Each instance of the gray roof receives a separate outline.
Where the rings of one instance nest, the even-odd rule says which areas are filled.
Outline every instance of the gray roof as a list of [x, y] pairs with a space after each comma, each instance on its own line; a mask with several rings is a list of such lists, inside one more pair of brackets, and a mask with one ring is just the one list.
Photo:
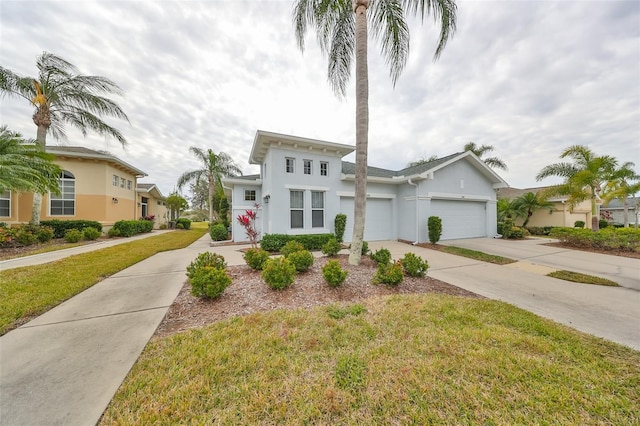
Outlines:
[[[603, 207], [603, 208], [608, 209], [622, 209], [624, 208], [623, 204], [623, 200], [619, 199], [614, 199], [604, 206]], [[629, 197], [627, 200], [628, 207], [632, 209], [636, 207], [640, 204], [640, 198], [638, 197]]]
[[[441, 164], [446, 162], [459, 155], [463, 152], [458, 153], [452, 154], [438, 159], [413, 166], [406, 167], [400, 170], [396, 171], [389, 170], [376, 167], [368, 166], [367, 171], [367, 175], [373, 177], [391, 178], [405, 176], [411, 176], [419, 174], [429, 170]], [[351, 162], [342, 161], [342, 173], [349, 175], [355, 175], [355, 164]]]
[[59, 157], [86, 158], [102, 160], [115, 165], [139, 176], [148, 176], [145, 172], [105, 151], [97, 151], [83, 147], [67, 146], [51, 146], [49, 145], [45, 147], [46, 152]]

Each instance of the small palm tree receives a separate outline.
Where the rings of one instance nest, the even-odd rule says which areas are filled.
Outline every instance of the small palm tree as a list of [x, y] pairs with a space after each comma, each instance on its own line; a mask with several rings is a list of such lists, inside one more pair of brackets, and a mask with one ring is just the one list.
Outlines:
[[[127, 142], [121, 132], [104, 122], [101, 117], [108, 116], [119, 118], [128, 121], [128, 117], [116, 103], [102, 94], [121, 94], [121, 90], [115, 83], [104, 77], [79, 74], [75, 66], [56, 55], [45, 52], [37, 58], [38, 78], [22, 76], [0, 66], [0, 95], [25, 98], [35, 109], [32, 119], [37, 128], [37, 143], [42, 147], [46, 146], [47, 132], [56, 138], [65, 138], [65, 123], [79, 129], [85, 136], [89, 130], [101, 135], [114, 137], [124, 146]], [[34, 197], [32, 216], [32, 223], [39, 224], [42, 197], [36, 193]]]
[[511, 200], [507, 198], [499, 198], [497, 201], [497, 218], [498, 222], [502, 222], [506, 219], [510, 219], [514, 220], [518, 217], [522, 216], [522, 213], [518, 209], [515, 203], [515, 200]]
[[541, 170], [535, 178], [539, 181], [550, 176], [557, 176], [566, 179], [562, 184], [552, 187], [545, 191], [546, 196], [561, 195], [568, 196], [568, 201], [570, 208], [574, 208], [578, 203], [590, 199], [592, 210], [592, 229], [596, 232], [599, 228], [597, 213], [597, 199], [603, 185], [612, 175], [618, 161], [610, 156], [598, 156], [586, 146], [574, 145], [566, 149], [561, 153], [560, 158], [569, 158], [574, 159], [572, 163], [565, 162], [548, 165]]
[[484, 159], [482, 157], [486, 154], [494, 150], [494, 147], [490, 145], [485, 145], [477, 146], [474, 142], [470, 142], [464, 145], [464, 151], [470, 151], [474, 153], [477, 157], [484, 161], [484, 163], [490, 167], [495, 168], [501, 169], [507, 171], [508, 169], [505, 162], [497, 157], [492, 157]]
[[1, 126], [0, 131], [0, 193], [10, 190], [31, 192], [43, 194], [50, 191], [59, 194], [58, 179], [61, 172], [60, 167], [52, 162], [53, 157], [32, 141], [25, 141], [20, 134], [9, 130], [6, 126]]
[[623, 215], [624, 227], [629, 227], [629, 213], [628, 215], [629, 205], [628, 198], [633, 196], [640, 191], [640, 176], [634, 171], [634, 162], [626, 162], [618, 168], [614, 170], [604, 188], [602, 198], [605, 205], [614, 199], [620, 199], [623, 203]]
[[542, 195], [533, 192], [529, 192], [522, 195], [514, 200], [514, 209], [525, 219], [521, 227], [526, 227], [531, 217], [536, 210], [543, 209], [553, 210], [554, 204], [546, 200]]
[[415, 161], [408, 163], [406, 167], [411, 167], [420, 165], [428, 163], [434, 161], [438, 159], [438, 155], [433, 155], [429, 157], [424, 156], [421, 158]]
[[230, 177], [242, 175], [242, 171], [229, 155], [223, 152], [216, 154], [210, 149], [206, 150], [196, 147], [190, 147], [189, 151], [200, 161], [202, 168], [185, 172], [179, 177], [177, 185], [180, 190], [189, 182], [203, 180], [207, 181], [208, 191], [209, 222], [212, 223], [214, 219], [213, 214], [214, 214], [213, 201], [215, 191], [217, 186], [221, 185], [221, 181], [222, 177]]
[[456, 5], [454, 0], [296, 0], [293, 13], [295, 32], [299, 47], [303, 50], [308, 26], [314, 27], [322, 51], [329, 56], [328, 78], [335, 92], [344, 97], [354, 59], [356, 82], [356, 139], [354, 221], [349, 263], [356, 264], [360, 262], [364, 233], [366, 210], [366, 189], [369, 121], [367, 47], [368, 41], [368, 26], [370, 25], [375, 39], [380, 42], [382, 54], [390, 69], [391, 80], [395, 84], [406, 64], [409, 51], [409, 31], [406, 19], [407, 15], [418, 16], [423, 19], [431, 15], [440, 23], [440, 35], [434, 58], [438, 58], [456, 28]]

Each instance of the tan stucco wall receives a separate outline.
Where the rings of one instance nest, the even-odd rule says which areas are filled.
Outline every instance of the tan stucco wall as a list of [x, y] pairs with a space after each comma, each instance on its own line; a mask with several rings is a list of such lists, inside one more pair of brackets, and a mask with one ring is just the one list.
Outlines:
[[[548, 209], [541, 209], [534, 212], [527, 225], [527, 227], [561, 226], [568, 227], [573, 227], [576, 221], [584, 221], [589, 227], [591, 222], [591, 208], [590, 201], [586, 201], [579, 204], [571, 211], [569, 211], [569, 206], [561, 202], [554, 202], [554, 209], [551, 214]], [[515, 223], [520, 226], [525, 220], [519, 218]]]

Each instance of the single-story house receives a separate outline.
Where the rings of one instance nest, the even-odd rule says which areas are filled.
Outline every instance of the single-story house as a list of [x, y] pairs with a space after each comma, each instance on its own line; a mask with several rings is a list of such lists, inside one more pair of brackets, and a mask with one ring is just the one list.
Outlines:
[[[237, 216], [259, 203], [257, 226], [261, 233], [303, 234], [334, 233], [334, 217], [341, 212], [348, 217], [344, 239], [351, 242], [353, 225], [355, 164], [341, 160], [355, 150], [355, 146], [258, 130], [255, 136], [249, 162], [260, 166], [260, 174], [222, 179], [223, 187], [231, 196], [234, 241], [247, 241], [244, 230], [236, 220]], [[414, 242], [428, 242], [427, 222], [428, 216], [439, 216], [443, 223], [442, 240], [449, 239], [494, 236], [496, 232], [496, 190], [507, 186], [506, 182], [472, 152], [461, 152], [423, 164], [396, 171], [373, 167], [368, 168], [365, 241], [402, 239]]]
[[162, 194], [157, 186], [153, 183], [141, 183], [139, 182], [136, 187], [137, 199], [137, 206], [139, 209], [139, 217], [153, 217], [155, 223], [154, 227], [157, 229], [160, 224], [168, 224], [169, 218], [169, 211], [166, 205], [166, 197]]
[[[576, 221], [583, 221], [588, 228], [591, 223], [592, 213], [590, 200], [583, 201], [571, 209], [567, 202], [568, 197], [564, 196], [554, 196], [546, 199], [553, 204], [553, 209], [540, 209], [535, 211], [529, 220], [527, 227], [542, 227], [549, 226], [572, 227]], [[550, 188], [549, 186], [520, 189], [514, 188], [500, 188], [498, 192], [498, 198], [515, 199], [527, 193], [531, 192], [536, 194]], [[524, 218], [518, 218], [515, 222], [516, 225], [520, 225], [524, 222]]]
[[[601, 207], [601, 217], [614, 224], [624, 224], [624, 200], [618, 199], [614, 199]], [[635, 227], [640, 220], [640, 198], [636, 197], [627, 197], [628, 221], [629, 225]]]
[[[101, 152], [82, 147], [60, 146], [47, 146], [45, 151], [55, 156], [54, 162], [63, 169], [59, 181], [61, 194], [45, 194], [42, 199], [41, 220], [50, 220], [55, 219], [66, 220], [77, 219], [98, 221], [107, 229], [117, 221], [137, 219], [146, 215], [154, 214], [161, 220], [156, 220], [156, 226], [161, 224], [167, 208], [161, 205], [165, 199], [153, 184], [149, 187], [139, 183], [138, 179], [147, 176], [145, 172], [106, 152]], [[0, 222], [11, 224], [28, 223], [32, 218], [33, 193], [24, 192], [6, 191], [0, 195]]]

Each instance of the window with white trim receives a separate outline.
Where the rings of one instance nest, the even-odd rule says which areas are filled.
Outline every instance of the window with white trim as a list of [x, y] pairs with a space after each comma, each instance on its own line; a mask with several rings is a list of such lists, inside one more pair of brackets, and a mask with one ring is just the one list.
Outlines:
[[295, 160], [296, 159], [287, 157], [285, 160], [285, 169], [286, 173], [294, 173], [294, 172], [295, 166], [294, 168], [295, 162]]
[[311, 198], [312, 228], [324, 228], [325, 203], [325, 192], [321, 191], [311, 191]]
[[11, 193], [8, 189], [2, 193], [0, 193], [0, 217], [10, 217], [11, 215]]
[[127, 189], [130, 190], [132, 189], [132, 182], [131, 180], [127, 180]]
[[311, 175], [312, 173], [312, 160], [303, 160], [303, 173], [307, 175]]
[[249, 190], [245, 189], [244, 192], [244, 200], [247, 201], [255, 201], [256, 199], [256, 190]]
[[294, 229], [297, 228], [304, 228], [304, 190], [290, 190], [290, 228]]
[[120, 186], [121, 188], [125, 188], [126, 182], [126, 180], [123, 176], [120, 181]]
[[71, 172], [64, 170], [60, 173], [59, 186], [60, 194], [58, 195], [50, 193], [49, 197], [50, 201], [50, 216], [71, 216], [75, 215], [75, 177]]
[[113, 175], [112, 184], [117, 187], [119, 183], [119, 177], [117, 175]]
[[328, 176], [329, 167], [329, 163], [327, 162], [322, 161], [321, 163], [320, 161], [320, 175], [323, 176]]

